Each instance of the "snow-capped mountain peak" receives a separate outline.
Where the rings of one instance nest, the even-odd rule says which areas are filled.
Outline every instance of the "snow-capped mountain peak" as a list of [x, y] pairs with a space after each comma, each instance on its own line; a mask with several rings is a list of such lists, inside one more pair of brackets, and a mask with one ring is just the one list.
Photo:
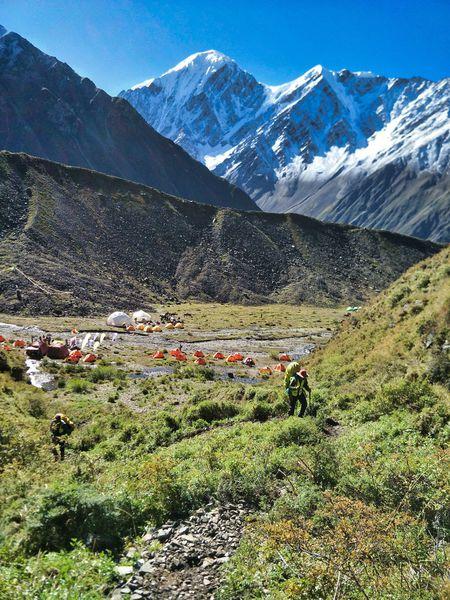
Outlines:
[[[290, 82], [273, 86], [260, 83], [231, 59], [216, 51], [212, 50], [192, 55], [159, 77], [122, 94], [159, 132], [175, 141], [212, 170], [247, 191], [263, 209], [282, 212], [293, 211], [332, 220], [342, 220], [356, 224], [392, 228], [407, 233], [432, 236], [436, 239], [449, 238], [450, 204], [447, 197], [447, 216], [439, 223], [421, 208], [419, 223], [410, 209], [393, 207], [392, 184], [386, 177], [366, 191], [364, 182], [374, 179], [381, 170], [390, 169], [399, 179], [407, 169], [406, 183], [399, 184], [399, 193], [416, 207], [425, 197], [420, 185], [413, 184], [419, 178], [431, 177], [434, 182], [449, 177], [450, 149], [450, 102], [449, 79], [436, 83], [420, 78], [388, 78], [368, 71], [332, 70], [318, 64]], [[360, 190], [357, 201], [348, 199], [356, 188]], [[366, 206], [374, 194], [373, 207]], [[430, 223], [424, 226], [421, 221], [426, 217]]]
[[174, 72], [180, 71], [187, 68], [201, 69], [203, 70], [211, 68], [211, 67], [218, 68], [224, 64], [236, 62], [222, 53], [212, 49], [206, 51], [195, 53], [183, 60], [174, 67], [168, 70], [164, 75]]
[[208, 50], [190, 55], [175, 66], [163, 73], [160, 77], [148, 79], [132, 87], [132, 90], [140, 89], [144, 87], [149, 87], [155, 81], [168, 80], [172, 80], [182, 73], [189, 73], [191, 77], [198, 83], [207, 76], [212, 74], [225, 65], [236, 65], [235, 61], [227, 56], [215, 50]]

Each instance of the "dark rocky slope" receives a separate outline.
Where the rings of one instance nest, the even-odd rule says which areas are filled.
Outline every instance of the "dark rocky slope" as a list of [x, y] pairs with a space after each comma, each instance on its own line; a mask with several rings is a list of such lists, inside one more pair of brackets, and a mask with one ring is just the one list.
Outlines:
[[213, 174], [203, 165], [191, 158], [181, 147], [157, 133], [136, 111], [128, 102], [120, 98], [114, 98], [95, 86], [93, 82], [76, 74], [68, 65], [44, 53], [16, 33], [7, 33], [0, 25], [0, 148], [16, 152], [24, 152], [67, 164], [86, 167], [156, 187], [166, 192], [190, 199], [219, 206], [227, 206], [244, 210], [258, 210], [255, 204], [244, 192]]
[[255, 303], [268, 302], [300, 302], [331, 304], [362, 301], [397, 278], [407, 267], [439, 250], [440, 245], [391, 233], [322, 222], [304, 216], [233, 211], [181, 200], [150, 188], [88, 170], [70, 167], [26, 155], [2, 152], [0, 160], [0, 311], [54, 313], [96, 313], [115, 308], [135, 309], [158, 299], [179, 298]]

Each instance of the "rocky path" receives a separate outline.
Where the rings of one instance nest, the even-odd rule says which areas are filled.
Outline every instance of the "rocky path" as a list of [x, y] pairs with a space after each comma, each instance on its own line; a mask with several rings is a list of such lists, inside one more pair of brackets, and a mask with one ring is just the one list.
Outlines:
[[[222, 567], [229, 559], [236, 549], [242, 535], [245, 518], [250, 513], [241, 505], [226, 505], [216, 506], [209, 504], [204, 508], [200, 508], [187, 520], [179, 523], [169, 522], [160, 528], [149, 531], [143, 538], [144, 546], [139, 558], [132, 567], [122, 566], [117, 568], [125, 580], [115, 589], [111, 597], [112, 600], [170, 599], [212, 599], [222, 579]], [[126, 556], [133, 557], [137, 549], [131, 549]], [[154, 551], [155, 543], [163, 544], [158, 550]]]

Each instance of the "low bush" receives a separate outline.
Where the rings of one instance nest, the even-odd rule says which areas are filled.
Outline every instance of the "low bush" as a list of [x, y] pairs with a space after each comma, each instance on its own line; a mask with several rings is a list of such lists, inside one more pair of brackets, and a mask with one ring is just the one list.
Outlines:
[[18, 556], [11, 557], [5, 553], [0, 555], [0, 597], [4, 600], [16, 600], [20, 598], [36, 598], [48, 600], [72, 600], [84, 598], [91, 600], [100, 600], [104, 598], [114, 585], [118, 578], [115, 569], [115, 563], [109, 555], [104, 553], [95, 553], [86, 548], [83, 544], [75, 542], [72, 546], [70, 551], [52, 552], [45, 554], [40, 554], [27, 560]]
[[201, 381], [210, 381], [214, 380], [214, 370], [208, 367], [194, 366], [182, 366], [176, 365], [173, 375], [175, 378], [182, 379], [195, 379]]
[[309, 417], [300, 418], [296, 417], [292, 417], [280, 422], [278, 430], [271, 436], [276, 446], [287, 446], [291, 444], [303, 445], [308, 444], [316, 444], [321, 438], [321, 434], [315, 422]]
[[120, 550], [126, 536], [137, 533], [136, 526], [140, 521], [139, 513], [128, 496], [115, 496], [99, 493], [89, 486], [66, 483], [65, 485], [52, 487], [33, 499], [33, 505], [29, 510], [29, 514], [25, 528], [25, 548], [30, 552], [35, 553], [39, 551], [57, 551], [70, 548], [73, 538], [82, 541], [93, 550]]
[[91, 388], [90, 383], [83, 379], [75, 378], [68, 381], [66, 385], [66, 388], [69, 392], [81, 394], [88, 392]]
[[200, 419], [205, 421], [208, 423], [234, 417], [239, 413], [239, 409], [237, 405], [229, 402], [222, 401], [213, 401], [205, 400], [207, 401], [202, 401], [189, 409], [186, 414], [186, 420], [191, 423]]
[[126, 378], [126, 372], [122, 370], [117, 369], [114, 367], [105, 365], [101, 365], [91, 369], [88, 374], [88, 379], [92, 382], [97, 383], [97, 382], [122, 380]]
[[252, 420], [263, 422], [267, 420], [274, 415], [274, 407], [266, 402], [258, 402], [252, 405], [251, 405], [247, 413], [247, 417]]

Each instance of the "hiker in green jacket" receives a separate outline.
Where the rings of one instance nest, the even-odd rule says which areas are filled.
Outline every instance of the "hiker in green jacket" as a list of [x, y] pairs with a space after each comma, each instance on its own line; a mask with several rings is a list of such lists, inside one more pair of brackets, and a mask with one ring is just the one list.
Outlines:
[[50, 423], [50, 428], [52, 447], [52, 452], [56, 461], [60, 460], [63, 461], [65, 454], [65, 447], [67, 438], [72, 432], [74, 428], [74, 423], [66, 416], [58, 412]]
[[300, 370], [295, 370], [289, 380], [286, 390], [290, 404], [289, 416], [294, 416], [297, 404], [299, 401], [301, 406], [298, 416], [303, 417], [307, 408], [307, 400], [306, 393], [308, 393], [310, 400], [311, 396], [311, 390], [308, 384], [307, 378], [308, 376], [305, 369], [298, 369]]

